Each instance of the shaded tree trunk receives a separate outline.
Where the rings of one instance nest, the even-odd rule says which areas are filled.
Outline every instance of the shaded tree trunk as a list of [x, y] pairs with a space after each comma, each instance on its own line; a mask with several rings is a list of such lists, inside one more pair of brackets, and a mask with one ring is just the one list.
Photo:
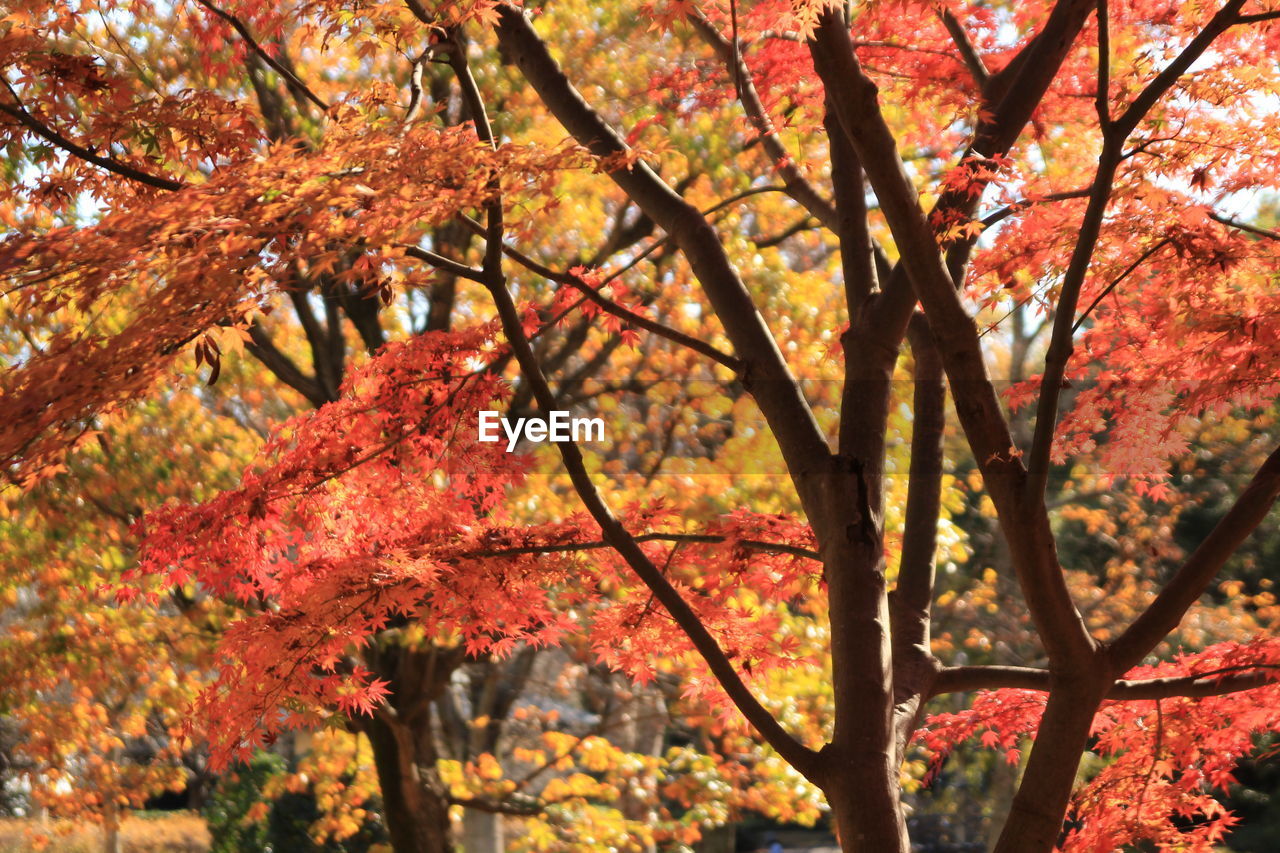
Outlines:
[[383, 801], [383, 811], [394, 853], [455, 853], [448, 812], [451, 802], [437, 766], [439, 755], [432, 723], [432, 704], [441, 694], [464, 657], [461, 649], [430, 646], [420, 649], [408, 649], [392, 644], [383, 647], [373, 646], [365, 655], [371, 670], [395, 685], [391, 702], [358, 724], [370, 739]]
[[449, 804], [446, 790], [436, 768], [436, 751], [429, 732], [416, 733], [404, 726], [381, 719], [367, 721], [364, 729], [371, 743], [383, 801], [383, 812], [394, 853], [453, 853], [448, 812]]

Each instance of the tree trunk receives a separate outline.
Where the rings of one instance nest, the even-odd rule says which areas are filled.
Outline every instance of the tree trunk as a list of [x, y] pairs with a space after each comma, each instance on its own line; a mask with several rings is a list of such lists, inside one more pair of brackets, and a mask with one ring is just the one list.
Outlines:
[[824, 790], [834, 818], [838, 840], [844, 853], [909, 853], [911, 848], [899, 797], [899, 769], [892, 757], [892, 749], [888, 748], [882, 753], [850, 756], [845, 760], [833, 760], [828, 763], [827, 770], [833, 779]]
[[391, 702], [371, 717], [361, 717], [356, 723], [369, 736], [383, 800], [383, 811], [394, 853], [454, 853], [449, 815], [449, 792], [440, 777], [437, 764], [439, 758], [432, 721], [432, 703], [437, 699], [464, 657], [461, 648], [432, 646], [414, 650], [392, 644], [369, 647], [365, 656], [371, 670], [392, 683]]
[[407, 727], [378, 718], [365, 721], [363, 729], [369, 737], [380, 784], [384, 816], [394, 853], [455, 853], [451, 840], [447, 793], [436, 767], [436, 755], [430, 732], [416, 733]]
[[463, 812], [463, 832], [462, 849], [463, 853], [505, 853], [505, 835], [502, 815], [470, 808]]
[[992, 853], [1051, 853], [1058, 842], [1081, 758], [1087, 746], [1092, 721], [1106, 689], [1100, 678], [1091, 683], [1063, 685], [1051, 692], [1021, 784], [1014, 798], [1009, 816]]
[[103, 833], [103, 853], [122, 853], [123, 847], [120, 829], [119, 812], [112, 806], [106, 813], [102, 829]]

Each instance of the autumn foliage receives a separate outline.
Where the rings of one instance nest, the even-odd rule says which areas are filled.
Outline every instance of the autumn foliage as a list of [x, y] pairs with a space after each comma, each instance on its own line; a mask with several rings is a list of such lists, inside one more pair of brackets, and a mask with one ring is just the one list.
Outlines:
[[[1279, 725], [1274, 601], [1258, 578], [1217, 586], [1280, 493], [1274, 422], [1280, 355], [1280, 237], [1264, 220], [1280, 174], [1280, 11], [1266, 0], [994, 3], [654, 2], [640, 4], [348, 2], [47, 3], [8, 10], [0, 21], [0, 142], [4, 147], [0, 449], [9, 553], [46, 570], [11, 580], [16, 618], [0, 658], [26, 700], [68, 694], [64, 718], [23, 706], [42, 766], [92, 782], [108, 823], [166, 785], [192, 747], [218, 772], [295, 732], [326, 728], [312, 764], [328, 813], [320, 834], [354, 835], [377, 777], [397, 853], [451, 849], [450, 810], [521, 818], [527, 850], [575, 849], [572, 826], [621, 847], [688, 843], [744, 810], [811, 822], [822, 804], [847, 850], [910, 850], [904, 794], [963, 749], [998, 749], [1019, 777], [995, 851], [1213, 849], [1235, 821], [1214, 793]], [[478, 440], [480, 410], [527, 416], [568, 408], [606, 420], [606, 442], [519, 447]], [[1194, 544], [1171, 541], [1212, 441], [1249, 461]], [[623, 748], [604, 729], [646, 701], [686, 717], [697, 747]], [[601, 731], [559, 732], [554, 712], [520, 698], [537, 666], [560, 666]], [[66, 642], [114, 647], [126, 677], [87, 675]], [[163, 750], [130, 782], [114, 759], [150, 725]], [[148, 467], [186, 437], [202, 435], [192, 461]], [[1116, 546], [1092, 571], [1077, 532]], [[168, 648], [161, 681], [144, 663], [149, 644]], [[138, 638], [131, 621], [150, 611], [164, 616]], [[454, 699], [473, 666], [466, 720]], [[371, 759], [334, 733], [366, 736]], [[110, 529], [111, 565], [92, 555]], [[972, 693], [963, 708], [929, 703]]]

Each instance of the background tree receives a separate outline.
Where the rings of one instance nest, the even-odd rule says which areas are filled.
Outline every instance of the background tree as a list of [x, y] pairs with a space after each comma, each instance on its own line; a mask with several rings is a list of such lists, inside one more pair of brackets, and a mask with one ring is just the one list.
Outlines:
[[[1227, 825], [1198, 786], [1223, 782], [1255, 731], [1267, 729], [1273, 644], [1225, 645], [1144, 664], [1265, 515], [1280, 488], [1280, 462], [1273, 452], [1227, 511], [1131, 622], [1103, 636], [1090, 628], [1067, 585], [1046, 498], [1052, 466], [1093, 450], [1107, 473], [1159, 498], [1186, 419], [1269, 403], [1275, 354], [1274, 245], [1250, 238], [1226, 209], [1241, 190], [1271, 187], [1277, 119], [1262, 106], [1275, 70], [1249, 61], [1275, 38], [1274, 11], [1233, 0], [1207, 11], [1063, 1], [1049, 6], [926, 8], [881, 3], [854, 10], [812, 3], [727, 8], [649, 5], [669, 65], [639, 94], [571, 50], [557, 60], [525, 11], [503, 4], [299, 7], [302, 56], [338, 49], [360, 59], [403, 51], [449, 66], [468, 124], [421, 122], [422, 80], [411, 70], [407, 109], [385, 82], [348, 89], [338, 74], [305, 75], [268, 47], [285, 22], [277, 7], [209, 8], [183, 22], [278, 74], [303, 118], [260, 125], [241, 102], [212, 92], [143, 98], [144, 76], [49, 48], [84, 20], [58, 3], [12, 17], [7, 37], [10, 138], [40, 140], [38, 177], [13, 193], [20, 232], [2, 248], [19, 312], [98, 311], [124, 281], [142, 289], [125, 322], [103, 334], [43, 334], [5, 380], [4, 401], [17, 416], [0, 431], [9, 476], [27, 486], [55, 473], [92, 418], [147, 395], [187, 344], [216, 367], [229, 325], [253, 340], [254, 314], [274, 291], [317, 293], [334, 353], [337, 312], [360, 293], [426, 285], [431, 269], [473, 284], [475, 314], [465, 326], [389, 343], [342, 383], [331, 360], [298, 381], [328, 405], [279, 427], [239, 486], [199, 506], [173, 507], [147, 521], [143, 569], [179, 586], [196, 579], [216, 594], [266, 603], [227, 630], [232, 657], [203, 702], [222, 722], [217, 757], [245, 756], [265, 730], [320, 724], [330, 713], [428, 714], [404, 689], [390, 696], [373, 636], [407, 616], [424, 624], [423, 643], [454, 635], [472, 656], [557, 643], [587, 615], [589, 643], [603, 662], [648, 680], [658, 655], [682, 652], [692, 695], [737, 709], [785, 761], [824, 793], [847, 847], [907, 850], [899, 770], [928, 698], [983, 688], [1008, 688], [928, 727], [935, 750], [973, 734], [1009, 748], [1037, 732], [996, 850], [1051, 850], [1062, 833], [1081, 753], [1092, 743], [1115, 760], [1079, 793], [1069, 846], [1214, 841]], [[543, 492], [567, 478], [587, 515], [561, 515], [551, 503], [511, 504], [529, 464], [459, 429], [496, 400], [557, 408], [551, 360], [535, 343], [583, 308], [630, 344], [655, 339], [701, 358], [697, 376], [739, 388], [723, 396], [757, 409], [781, 463], [794, 486], [794, 517], [760, 505], [709, 520], [714, 500], [636, 501], [569, 442]], [[942, 665], [930, 648], [946, 393], [944, 376], [1044, 656], [1045, 666]], [[748, 242], [714, 226], [693, 182], [666, 183], [646, 160], [681, 175], [683, 155], [664, 143], [735, 108], [744, 109], [742, 173], [778, 176], [797, 223]], [[656, 285], [605, 280], [633, 260], [600, 270], [557, 252], [560, 193], [606, 179], [666, 236], [672, 264]], [[770, 668], [804, 665], [782, 625], [788, 601], [826, 595], [831, 657], [831, 725], [787, 730], [750, 686]], [[1034, 405], [1035, 419], [1017, 436], [991, 382], [974, 304], [999, 291], [1044, 305], [1051, 317], [1043, 377], [1015, 388], [1012, 403]], [[445, 844], [435, 753], [422, 725], [389, 730], [413, 817], [396, 846]], [[913, 381], [909, 476], [900, 549], [885, 537], [894, 376], [908, 339]], [[821, 245], [783, 255], [777, 276], [755, 257], [815, 224]], [[419, 644], [391, 656], [420, 682], [439, 647]], [[110, 211], [90, 226], [52, 228], [85, 196]], [[439, 236], [451, 224], [475, 234], [473, 251]], [[1063, 388], [1088, 380], [1060, 425]], [[1188, 830], [1171, 817], [1190, 808], [1205, 819]], [[837, 267], [824, 275], [812, 262], [836, 248]], [[367, 349], [383, 342], [351, 315]], [[776, 311], [778, 289], [804, 310]]]

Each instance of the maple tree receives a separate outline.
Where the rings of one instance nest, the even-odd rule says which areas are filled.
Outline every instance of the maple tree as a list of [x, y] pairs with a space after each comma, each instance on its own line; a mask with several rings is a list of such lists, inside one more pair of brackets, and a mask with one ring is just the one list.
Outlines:
[[[623, 839], [630, 834], [646, 834], [653, 831], [654, 811], [646, 809], [636, 812], [639, 819], [618, 821], [618, 812], [599, 797], [609, 787], [598, 782], [584, 788], [580, 785], [562, 796], [525, 795], [526, 780], [518, 780], [510, 790], [506, 781], [492, 778], [492, 756], [503, 728], [502, 708], [510, 709], [512, 697], [519, 695], [520, 663], [529, 657], [523, 651], [512, 666], [504, 667], [491, 660], [478, 660], [465, 668], [473, 684], [487, 685], [495, 676], [505, 682], [501, 691], [493, 692], [486, 687], [482, 695], [487, 699], [469, 703], [472, 721], [458, 719], [457, 711], [442, 703], [441, 710], [450, 727], [441, 741], [427, 717], [404, 722], [381, 716], [346, 721], [373, 739], [384, 798], [393, 831], [412, 831], [415, 825], [428, 835], [444, 835], [439, 825], [451, 803], [466, 803], [467, 844], [478, 843], [470, 835], [473, 822], [482, 831], [487, 819], [491, 828], [501, 829], [493, 820], [495, 811], [503, 811], [537, 821], [551, 809], [559, 816], [551, 820], [562, 828], [566, 823], [574, 825], [566, 837], [587, 832], [599, 836], [605, 831]], [[331, 301], [320, 320], [311, 315], [310, 307], [295, 290], [290, 296], [305, 332], [303, 350], [287, 339], [290, 329], [279, 321], [279, 314], [256, 319], [250, 329], [246, 348], [281, 380], [314, 404], [320, 405], [337, 392], [335, 384], [345, 369], [344, 347], [351, 345], [334, 332], [347, 317], [358, 328], [360, 342], [372, 347], [381, 339], [383, 322], [396, 327], [396, 319], [378, 318], [377, 304], [366, 300], [343, 301], [341, 308], [346, 317], [334, 310]], [[461, 660], [456, 644], [449, 641], [432, 648], [414, 649], [412, 664], [426, 660], [430, 678], [413, 675], [412, 667], [399, 666], [393, 653], [378, 654], [377, 671], [386, 677], [398, 700], [409, 707], [440, 693], [441, 685], [457, 679], [457, 668]], [[690, 758], [683, 749], [637, 766], [635, 758], [616, 750], [611, 753], [621, 765], [634, 767], [630, 775], [617, 776], [638, 792], [694, 772], [716, 788], [722, 800], [725, 787], [722, 776], [708, 771], [699, 758]], [[418, 751], [426, 755], [413, 759], [429, 766], [436, 763], [436, 754], [462, 759], [476, 785], [456, 780], [449, 785], [420, 785], [415, 779], [400, 779], [397, 764], [401, 755], [397, 744], [407, 727]], [[29, 503], [31, 511], [19, 524], [41, 523], [58, 516], [38, 504], [44, 494], [56, 494], [70, 487], [71, 477], [63, 471], [44, 483], [40, 489], [17, 501]], [[433, 282], [429, 311], [422, 324], [427, 329], [449, 324], [453, 282], [447, 281]], [[343, 816], [360, 809], [367, 781], [346, 790], [353, 804], [339, 803], [339, 815], [328, 817], [316, 826], [321, 831], [334, 831], [340, 836], [349, 832], [352, 824]], [[23, 721], [28, 729], [40, 732], [68, 749], [77, 746], [65, 727], [52, 724], [50, 714], [35, 714]], [[165, 442], [183, 442], [190, 439], [181, 428], [163, 424], [153, 414], [130, 420], [140, 420], [159, 448], [165, 448]], [[659, 827], [658, 832], [688, 835], [698, 823], [724, 820], [725, 812], [717, 807], [706, 813], [697, 808], [686, 811], [686, 817], [669, 828]], [[98, 809], [98, 796], [74, 786], [65, 791], [60, 801], [68, 804], [77, 802], [103, 820], [113, 820], [108, 810]], [[86, 521], [92, 525], [94, 508], [100, 509], [100, 495], [112, 487], [88, 482], [79, 469], [72, 469], [80, 490], [88, 492], [89, 506], [85, 507]], [[102, 685], [79, 671], [47, 666], [51, 685], [68, 678], [85, 682], [86, 697], [103, 689]], [[379, 646], [393, 649], [402, 644], [412, 647], [421, 643], [421, 632], [407, 631], [404, 638], [398, 640], [399, 628], [379, 633]], [[770, 801], [760, 788], [750, 794], [756, 806], [793, 813], [795, 807], [776, 797]], [[47, 314], [46, 323], [56, 327], [74, 327], [78, 319], [73, 308]], [[556, 341], [553, 335], [545, 335], [541, 341], [560, 347], [560, 357], [583, 344], [576, 333], [570, 333], [564, 342]], [[115, 431], [127, 425], [112, 423], [109, 417], [96, 439], [105, 446], [120, 443]], [[15, 327], [14, 357], [20, 359], [37, 331], [26, 327], [19, 336]], [[619, 248], [647, 236], [652, 226], [629, 224], [626, 230], [632, 236], [615, 240]], [[557, 748], [552, 750], [556, 772], [565, 773], [580, 750], [572, 748], [566, 756]], [[679, 783], [680, 797], [687, 807], [706, 798], [685, 780]], [[253, 390], [251, 383], [243, 383], [250, 389], [238, 391], [242, 403], [260, 410], [262, 406], [262, 394]], [[569, 394], [589, 371], [577, 369], [568, 374], [562, 393]], [[197, 363], [207, 357], [212, 361], [218, 350], [215, 342], [196, 347]], [[138, 784], [126, 793], [133, 804], [155, 790]], [[91, 717], [86, 724], [104, 729], [96, 734], [110, 740], [120, 733]], [[105, 649], [118, 642], [133, 644], [133, 639], [117, 638], [107, 633], [98, 638]], [[266, 116], [273, 115], [271, 102], [258, 91], [258, 106]], [[309, 362], [316, 368], [314, 378], [306, 377], [294, 362]], [[432, 803], [431, 808], [402, 809], [401, 803], [420, 803], [424, 798]], [[42, 541], [25, 545], [35, 554], [52, 546]], [[105, 546], [89, 540], [77, 554], [92, 553], [92, 548]], [[629, 715], [623, 702], [612, 714], [624, 721]], [[227, 390], [228, 378], [223, 374], [215, 387], [221, 392]], [[78, 621], [76, 614], [59, 615], [57, 623]], [[168, 784], [181, 784], [182, 774], [164, 776]], [[22, 572], [17, 571], [12, 581], [21, 587], [26, 582]], [[594, 765], [599, 768], [602, 749], [592, 749]], [[607, 352], [618, 345], [617, 334], [603, 346]], [[613, 727], [602, 722], [601, 733], [613, 737]], [[200, 475], [192, 470], [181, 477], [194, 482]], [[140, 470], [129, 473], [145, 483], [147, 474]], [[128, 611], [145, 617], [146, 609], [135, 606]], [[397, 669], [407, 669], [412, 676], [400, 679]], [[516, 749], [532, 757], [538, 753], [526, 747]], [[576, 327], [581, 331], [591, 320], [585, 317]], [[437, 816], [436, 822], [422, 817], [425, 811]], [[96, 312], [86, 320], [99, 323], [101, 317]], [[794, 785], [794, 780], [782, 776], [787, 789]], [[589, 398], [589, 392], [577, 391], [578, 399]], [[517, 794], [516, 802], [504, 802], [504, 797]], [[313, 330], [327, 325], [328, 331], [318, 335]], [[482, 773], [474, 771], [477, 752]], [[92, 558], [82, 562], [82, 570], [93, 564]], [[39, 654], [38, 649], [26, 649], [23, 654]], [[60, 597], [53, 606], [68, 606]], [[502, 848], [501, 841], [495, 841], [491, 849]], [[14, 695], [24, 693], [14, 684]], [[53, 750], [54, 756], [63, 756], [63, 751]], [[308, 765], [313, 779], [316, 767]], [[165, 473], [172, 478], [175, 474], [172, 468]], [[163, 457], [168, 450], [154, 450]], [[103, 675], [112, 675], [112, 670], [103, 670]], [[127, 713], [134, 714], [138, 710], [130, 707]], [[103, 36], [113, 37], [109, 28]], [[117, 516], [129, 515], [121, 509]], [[415, 308], [410, 299], [409, 313]], [[598, 354], [586, 361], [599, 360]], [[129, 301], [116, 298], [117, 304]], [[42, 688], [32, 687], [38, 695]], [[143, 457], [153, 451], [143, 450]], [[464, 730], [474, 728], [469, 736]], [[445, 763], [454, 766], [456, 759]], [[594, 815], [588, 822], [585, 815]], [[433, 238], [446, 239], [437, 234]]]
[[[229, 414], [208, 412], [196, 393], [180, 392], [140, 407], [71, 463], [70, 470], [23, 495], [7, 491], [0, 505], [0, 550], [4, 571], [0, 577], [6, 608], [0, 655], [6, 719], [24, 733], [15, 747], [12, 772], [28, 791], [31, 804], [71, 828], [77, 818], [99, 817], [110, 839], [127, 811], [164, 792], [200, 789], [202, 760], [198, 745], [182, 739], [187, 706], [203, 684], [202, 674], [214, 659], [210, 628], [226, 616], [212, 600], [195, 600], [179, 589], [159, 607], [119, 607], [103, 584], [116, 582], [133, 557], [129, 526], [150, 503], [162, 504], [166, 491], [191, 500], [234, 482], [236, 440], [257, 443]], [[190, 444], [159, 447], [152, 438], [170, 431], [177, 420]]]
[[[1047, 498], [1057, 466], [1079, 459], [1155, 501], [1175, 494], [1166, 471], [1188, 449], [1188, 422], [1267, 407], [1276, 393], [1276, 233], [1238, 221], [1241, 194], [1276, 188], [1276, 69], [1257, 59], [1278, 46], [1280, 12], [1254, 0], [1199, 4], [1081, 2], [1005, 5], [654, 2], [638, 8], [654, 28], [641, 34], [625, 7], [604, 7], [585, 29], [568, 2], [527, 11], [505, 3], [198, 3], [161, 8], [139, 3], [34, 5], [5, 18], [3, 118], [12, 176], [0, 200], [7, 317], [35, 329], [3, 378], [0, 446], [9, 479], [29, 489], [59, 474], [100, 428], [158, 389], [188, 348], [218, 376], [224, 347], [242, 344], [318, 408], [280, 425], [234, 489], [147, 516], [133, 597], [192, 583], [246, 607], [223, 636], [224, 664], [200, 705], [215, 720], [215, 758], [242, 758], [281, 729], [322, 725], [336, 710], [357, 720], [426, 712], [406, 691], [431, 679], [443, 649], [496, 658], [580, 636], [599, 660], [642, 681], [679, 659], [688, 696], [742, 716], [789, 767], [821, 791], [850, 850], [908, 850], [900, 772], [914, 736], [938, 754], [971, 737], [1009, 751], [1036, 737], [995, 850], [1112, 849], [1141, 841], [1206, 850], [1231, 823], [1205, 789], [1225, 782], [1257, 732], [1275, 730], [1272, 638], [1154, 656], [1280, 494], [1280, 456], [1273, 452], [1196, 548], [1117, 624], [1091, 625], [1066, 579]], [[675, 375], [725, 390], [671, 424], [667, 444], [732, 483], [728, 443], [761, 471], [786, 469], [794, 497], [747, 488], [665, 488], [633, 464], [566, 442], [526, 455], [477, 441], [477, 412], [501, 405], [552, 411], [563, 401], [546, 343], [576, 321], [603, 365], [658, 352], [612, 395], [615, 415], [644, 422], [644, 400], [669, 401], [654, 385]], [[999, 526], [1045, 665], [943, 664], [931, 641], [948, 395]], [[418, 727], [388, 727], [414, 829], [392, 836], [398, 850], [446, 846], [437, 753]], [[798, 600], [826, 621], [832, 692], [808, 720], [771, 709], [755, 692], [777, 672], [815, 666], [788, 625]], [[1036, 306], [1049, 319], [1042, 375], [1015, 378], [1006, 402], [1025, 419], [1011, 428], [983, 338], [1010, 302]], [[163, 40], [152, 19], [193, 34], [206, 53], [167, 90], [133, 60], [129, 43]], [[309, 376], [268, 336], [262, 312], [278, 295], [292, 302], [313, 352]], [[388, 336], [376, 303], [416, 289], [431, 294], [425, 329]], [[607, 63], [610, 26], [648, 44], [642, 89]], [[984, 689], [967, 710], [921, 722], [928, 699]], [[1073, 797], [1079, 758], [1090, 745], [1114, 760]], [[374, 637], [409, 621], [421, 633], [386, 656]], [[344, 316], [371, 357], [344, 372]], [[904, 497], [887, 462], [900, 439], [911, 448]], [[337, 54], [363, 72], [357, 87], [325, 62]], [[600, 210], [573, 211], [577, 231], [557, 227], [575, 198]], [[699, 436], [717, 417], [731, 422], [733, 438]], [[245, 66], [257, 100], [237, 97]], [[120, 63], [97, 59], [108, 40]]]

